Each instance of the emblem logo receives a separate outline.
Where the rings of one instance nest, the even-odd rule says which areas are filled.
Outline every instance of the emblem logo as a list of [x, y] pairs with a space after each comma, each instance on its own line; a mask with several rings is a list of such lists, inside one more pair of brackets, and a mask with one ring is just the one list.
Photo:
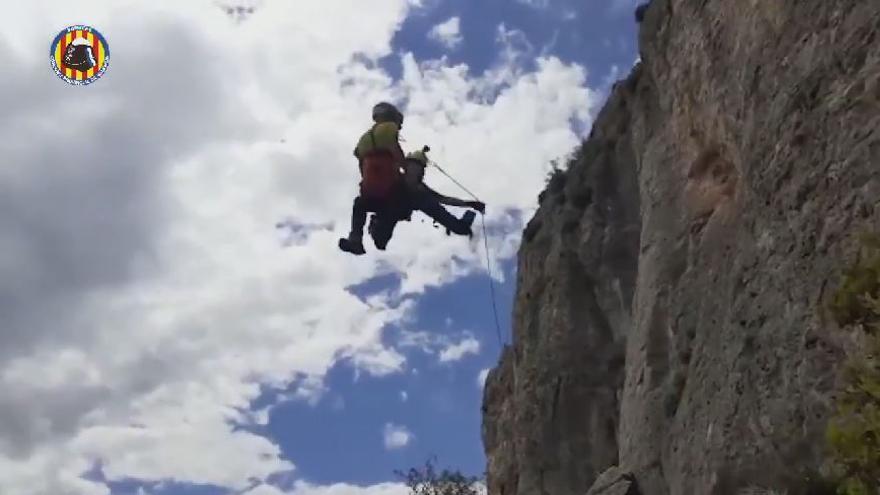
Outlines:
[[50, 59], [51, 67], [58, 77], [70, 84], [79, 86], [91, 84], [102, 76], [108, 68], [110, 56], [109, 47], [104, 37], [95, 29], [89, 26], [81, 25], [73, 25], [62, 30], [52, 42], [50, 50]]

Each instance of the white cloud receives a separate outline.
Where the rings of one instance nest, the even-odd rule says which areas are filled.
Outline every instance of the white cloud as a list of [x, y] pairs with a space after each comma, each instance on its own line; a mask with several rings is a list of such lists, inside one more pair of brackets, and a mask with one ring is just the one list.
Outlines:
[[285, 495], [285, 492], [278, 488], [274, 486], [266, 484], [261, 484], [243, 493], [242, 495]]
[[407, 402], [409, 397], [408, 393], [406, 391], [402, 391], [401, 390], [400, 395], [401, 402]]
[[402, 349], [413, 348], [430, 355], [436, 355], [440, 363], [448, 363], [458, 361], [470, 354], [478, 354], [481, 347], [480, 343], [469, 331], [461, 332], [457, 339], [450, 336], [423, 331], [403, 331], [398, 344]]
[[434, 26], [429, 32], [429, 38], [443, 45], [449, 49], [454, 49], [462, 43], [463, 39], [460, 30], [460, 21], [459, 17], [452, 17], [444, 22]]
[[488, 375], [491, 370], [490, 368], [487, 368], [480, 371], [477, 377], [477, 384], [480, 389], [484, 389], [485, 385]]
[[[570, 22], [575, 20], [588, 10], [593, 11], [593, 5], [587, 7], [587, 3], [583, 2], [560, 1], [548, 0], [514, 0], [518, 3], [536, 10], [539, 15], [546, 16], [561, 22]], [[611, 0], [612, 4], [623, 1], [631, 1], [629, 0]]]
[[387, 423], [384, 427], [383, 434], [384, 445], [387, 450], [396, 450], [407, 446], [413, 440], [414, 435], [404, 426], [395, 425], [391, 423]]
[[361, 486], [342, 483], [325, 486], [316, 486], [298, 481], [290, 495], [408, 495], [410, 492], [408, 488], [402, 484], [398, 483], [385, 483], [369, 486]]
[[202, 418], [192, 417], [174, 426], [123, 427], [91, 427], [76, 439], [74, 446], [76, 451], [95, 458], [104, 452], [119, 452], [119, 458], [109, 460], [103, 466], [104, 474], [111, 479], [130, 477], [137, 479], [154, 480], [179, 478], [194, 483], [211, 484], [244, 490], [249, 484], [248, 477], [263, 479], [276, 472], [294, 468], [290, 463], [281, 459], [279, 448], [264, 438], [243, 432], [227, 432], [228, 427], [221, 418]]
[[[297, 456], [287, 460], [271, 439], [234, 427], [238, 424], [266, 424], [272, 405], [251, 412], [251, 403], [265, 392], [280, 392], [280, 400], [316, 402], [326, 395], [325, 373], [343, 359], [360, 372], [380, 376], [406, 371], [405, 347], [383, 341], [385, 327], [410, 319], [415, 306], [391, 294], [362, 301], [344, 289], [390, 270], [403, 274], [403, 294], [413, 294], [483, 269], [480, 239], [449, 238], [416, 222], [401, 225], [387, 252], [354, 258], [335, 251], [336, 238], [345, 232], [358, 176], [349, 150], [369, 121], [369, 101], [408, 99], [406, 145], [437, 144], [433, 157], [488, 202], [487, 222], [506, 228], [491, 239], [496, 258], [513, 257], [522, 225], [508, 209], [529, 217], [549, 160], [571, 149], [578, 141], [568, 121], [589, 121], [596, 100], [581, 69], [543, 56], [532, 73], [520, 66], [530, 47], [521, 33], [499, 29], [500, 62], [478, 78], [441, 61], [421, 62], [404, 53], [404, 80], [394, 82], [381, 69], [352, 60], [356, 52], [373, 61], [391, 53], [390, 39], [407, 14], [412, 2], [391, 0], [364, 11], [356, 0], [325, 0], [308, 3], [309, 16], [292, 15], [302, 6], [268, 1], [244, 23], [235, 24], [209, 1], [84, 0], [76, 3], [38, 0], [4, 8], [9, 29], [0, 46], [18, 77], [0, 79], [0, 104], [4, 109], [0, 145], [7, 166], [0, 167], [0, 197], [6, 213], [0, 221], [0, 413], [0, 493], [80, 495], [109, 494], [106, 484], [79, 477], [99, 461], [108, 480], [203, 482], [241, 490], [275, 472], [294, 469]], [[89, 88], [69, 87], [53, 75], [42, 52], [52, 36], [72, 19], [87, 19], [107, 37], [114, 61], [105, 76]], [[310, 227], [283, 249], [274, 224], [282, 219]], [[444, 193], [459, 194], [434, 171], [427, 180]], [[356, 22], [369, 28], [336, 37], [334, 27]], [[301, 485], [303, 493], [328, 493], [330, 488]]]
[[408, 0], [412, 8], [410, 15], [417, 17], [424, 17], [431, 14], [442, 2], [444, 0]]
[[409, 495], [410, 491], [405, 485], [398, 483], [384, 483], [368, 486], [361, 486], [342, 483], [324, 486], [320, 486], [301, 481], [297, 481], [294, 485], [291, 491], [285, 492], [274, 486], [263, 484], [256, 487], [241, 495]]
[[517, 0], [517, 2], [534, 8], [541, 9], [547, 9], [550, 5], [550, 0]]
[[415, 348], [427, 353], [432, 353], [437, 339], [438, 337], [431, 333], [426, 331], [403, 331], [398, 341], [398, 346], [402, 349]]
[[448, 344], [439, 352], [439, 362], [446, 363], [458, 361], [462, 359], [467, 355], [478, 354], [480, 350], [480, 342], [472, 336], [468, 336], [457, 342]]
[[261, 426], [265, 426], [269, 424], [272, 406], [267, 406], [252, 412], [250, 414], [251, 423], [255, 425]]

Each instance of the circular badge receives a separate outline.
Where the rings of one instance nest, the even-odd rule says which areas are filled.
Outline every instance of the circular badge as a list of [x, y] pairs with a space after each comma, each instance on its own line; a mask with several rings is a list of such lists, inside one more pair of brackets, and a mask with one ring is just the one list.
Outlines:
[[58, 77], [70, 84], [78, 86], [90, 84], [100, 78], [106, 71], [109, 65], [110, 54], [108, 44], [103, 36], [92, 27], [84, 25], [73, 25], [62, 30], [52, 42], [50, 50], [50, 59], [51, 67]]

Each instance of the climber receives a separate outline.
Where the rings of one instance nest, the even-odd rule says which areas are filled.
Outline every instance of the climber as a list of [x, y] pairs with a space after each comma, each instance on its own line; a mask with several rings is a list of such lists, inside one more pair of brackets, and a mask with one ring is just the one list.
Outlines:
[[365, 254], [362, 240], [364, 227], [368, 212], [391, 214], [391, 207], [400, 203], [403, 190], [402, 176], [400, 170], [404, 155], [399, 143], [399, 133], [403, 123], [403, 114], [393, 105], [386, 102], [380, 102], [373, 107], [372, 112], [373, 126], [361, 136], [353, 153], [357, 159], [361, 177], [359, 194], [354, 200], [352, 210], [351, 230], [347, 238], [340, 238], [338, 244], [341, 250], [357, 255]]
[[458, 218], [449, 213], [442, 205], [472, 208], [483, 214], [485, 213], [485, 204], [479, 201], [469, 201], [441, 195], [426, 185], [423, 180], [428, 161], [426, 153], [430, 150], [426, 145], [422, 150], [409, 153], [404, 160], [403, 195], [394, 198], [398, 200], [391, 209], [376, 214], [371, 219], [369, 231], [377, 248], [384, 251], [391, 238], [397, 222], [401, 220], [409, 220], [413, 211], [419, 210], [447, 229], [447, 235], [451, 233], [471, 237], [472, 233], [471, 226], [476, 215], [473, 211], [468, 211]]

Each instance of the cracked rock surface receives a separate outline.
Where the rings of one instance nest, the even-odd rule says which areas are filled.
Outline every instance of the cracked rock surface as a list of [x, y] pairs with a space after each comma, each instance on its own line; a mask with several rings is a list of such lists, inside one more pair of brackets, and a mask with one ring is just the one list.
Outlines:
[[[640, 28], [641, 63], [616, 86], [569, 169], [549, 182], [538, 211], [525, 229], [519, 255], [512, 345], [488, 377], [484, 399], [483, 439], [488, 458], [489, 495], [584, 495], [603, 473], [646, 495], [732, 493], [753, 484], [786, 488], [822, 462], [822, 436], [841, 354], [834, 330], [819, 309], [856, 247], [856, 235], [864, 229], [880, 229], [880, 6], [876, 0], [740, 0], [652, 0]], [[608, 488], [594, 486], [590, 493], [617, 494]]]

